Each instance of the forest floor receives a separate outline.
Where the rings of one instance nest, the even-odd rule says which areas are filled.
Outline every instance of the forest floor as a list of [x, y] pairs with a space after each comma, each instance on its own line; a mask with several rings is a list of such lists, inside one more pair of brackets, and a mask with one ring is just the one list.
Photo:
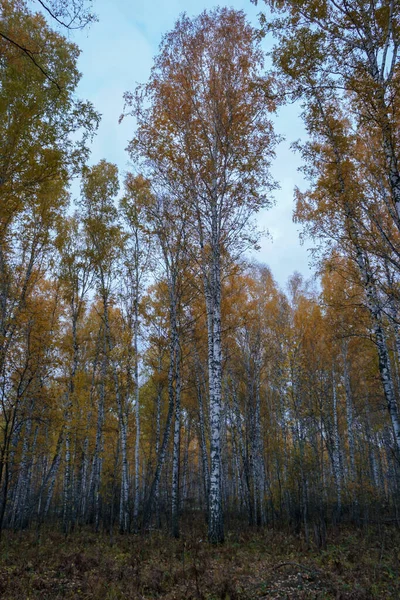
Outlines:
[[291, 534], [269, 530], [257, 531], [247, 529], [237, 532], [228, 532], [225, 544], [213, 547], [208, 544], [199, 526], [192, 523], [188, 532], [176, 541], [157, 531], [146, 536], [134, 535], [114, 535], [112, 541], [109, 534], [95, 534], [89, 530], [76, 531], [67, 537], [56, 531], [42, 531], [39, 540], [33, 531], [4, 532], [0, 545], [0, 600], [31, 599], [51, 600], [66, 599], [115, 600], [119, 599], [212, 600], [290, 599], [400, 599], [400, 532], [393, 527], [365, 527], [359, 530], [347, 528], [329, 530], [327, 549], [305, 548], [304, 540]]

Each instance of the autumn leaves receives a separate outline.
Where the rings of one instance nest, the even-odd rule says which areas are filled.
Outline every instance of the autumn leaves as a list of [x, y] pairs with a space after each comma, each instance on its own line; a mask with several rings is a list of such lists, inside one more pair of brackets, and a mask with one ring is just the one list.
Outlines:
[[[170, 252], [182, 252], [190, 263], [190, 271], [202, 288], [207, 318], [208, 346], [208, 388], [210, 419], [210, 477], [208, 487], [209, 537], [214, 543], [223, 541], [221, 482], [221, 404], [222, 386], [221, 303], [222, 281], [229, 271], [229, 263], [253, 243], [254, 230], [249, 225], [252, 214], [268, 204], [270, 187], [269, 162], [273, 152], [275, 137], [267, 113], [275, 107], [267, 99], [268, 84], [262, 77], [263, 55], [252, 28], [246, 22], [244, 14], [226, 9], [218, 9], [191, 20], [186, 16], [181, 17], [173, 30], [164, 37], [149, 82], [133, 95], [126, 95], [127, 105], [137, 119], [138, 130], [129, 147], [132, 159], [145, 170], [157, 203], [160, 196], [168, 203], [168, 212], [174, 214], [171, 236], [167, 242]], [[171, 247], [171, 242], [179, 232], [180, 239], [177, 245]], [[171, 298], [175, 286], [170, 269]]]
[[[137, 120], [128, 149], [135, 171], [125, 176], [122, 197], [117, 167], [104, 160], [89, 167], [87, 142], [99, 120], [91, 105], [75, 99], [77, 49], [23, 7], [7, 4], [3, 23], [24, 35], [37, 48], [44, 65], [51, 64], [63, 93], [18, 48], [4, 44], [1, 74], [0, 299], [1, 350], [0, 467], [1, 503], [0, 522], [16, 528], [58, 516], [67, 534], [79, 523], [137, 532], [165, 522], [173, 536], [180, 536], [180, 516], [185, 506], [205, 508], [210, 542], [219, 543], [224, 539], [224, 512], [231, 511], [260, 526], [275, 519], [303, 528], [307, 537], [331, 515], [337, 520], [346, 512], [356, 520], [369, 501], [365, 481], [374, 499], [394, 501], [398, 492], [396, 451], [400, 438], [398, 410], [400, 333], [398, 327], [399, 228], [397, 5], [365, 8], [328, 2], [279, 3], [282, 19], [263, 23], [280, 38], [274, 53], [276, 74], [266, 77], [259, 38], [242, 13], [223, 7], [191, 19], [184, 14], [164, 37], [148, 82], [127, 95], [122, 127], [130, 128], [129, 114]], [[311, 189], [296, 193], [296, 217], [320, 244], [321, 298], [295, 275], [290, 281], [288, 298], [278, 289], [266, 267], [245, 264], [242, 254], [258, 241], [253, 215], [270, 205], [274, 184], [269, 171], [277, 140], [269, 115], [288, 94], [302, 101], [309, 139], [301, 149]], [[67, 214], [69, 182], [79, 173], [82, 188], [75, 215]], [[379, 408], [383, 393], [389, 418]]]

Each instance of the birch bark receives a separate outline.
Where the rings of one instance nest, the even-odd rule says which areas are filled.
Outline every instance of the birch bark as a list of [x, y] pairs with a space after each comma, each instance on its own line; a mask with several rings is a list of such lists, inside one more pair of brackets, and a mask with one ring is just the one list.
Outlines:
[[332, 374], [332, 382], [333, 404], [333, 466], [336, 491], [337, 511], [338, 519], [340, 519], [342, 508], [342, 477], [340, 459], [340, 442], [338, 422], [338, 408], [337, 393], [335, 373], [333, 369]]

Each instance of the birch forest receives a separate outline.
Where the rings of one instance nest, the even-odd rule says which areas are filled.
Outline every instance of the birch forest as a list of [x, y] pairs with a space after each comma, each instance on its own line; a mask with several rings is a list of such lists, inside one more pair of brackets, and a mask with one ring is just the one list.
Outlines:
[[[149, 78], [126, 91], [114, 120], [128, 140], [125, 165], [91, 161], [90, 149], [101, 119], [95, 106], [77, 93], [79, 50], [72, 31], [96, 27], [96, 2], [0, 0], [0, 598], [222, 598], [399, 598], [400, 450], [400, 0], [258, 0], [259, 24], [250, 24], [245, 11], [226, 7], [177, 15], [174, 27], [163, 35]], [[292, 103], [299, 108], [307, 136], [291, 148], [301, 157], [303, 182], [294, 190], [293, 219], [310, 246], [313, 279], [296, 272], [280, 287], [267, 264], [253, 258], [264, 233], [258, 226], [259, 214], [272, 206], [279, 187], [272, 167], [280, 146], [279, 110]]]

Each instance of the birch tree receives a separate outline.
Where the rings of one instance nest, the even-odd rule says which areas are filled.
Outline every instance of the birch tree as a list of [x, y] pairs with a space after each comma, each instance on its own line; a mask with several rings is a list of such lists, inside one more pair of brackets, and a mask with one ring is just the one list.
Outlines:
[[66, 377], [65, 408], [65, 420], [59, 436], [64, 439], [65, 451], [64, 500], [64, 528], [65, 534], [69, 531], [72, 518], [71, 514], [73, 502], [71, 487], [71, 424], [76, 393], [76, 377], [80, 365], [79, 346], [79, 330], [81, 326], [87, 296], [93, 279], [90, 260], [84, 241], [84, 234], [76, 216], [61, 223], [62, 232], [57, 243], [60, 254], [60, 265], [59, 278], [62, 288], [62, 292], [68, 307], [71, 329], [71, 357], [68, 375]]
[[246, 21], [243, 13], [227, 9], [218, 9], [209, 13], [205, 12], [193, 20], [184, 15], [177, 22], [174, 29], [164, 37], [148, 83], [125, 96], [127, 107], [137, 117], [138, 131], [128, 147], [133, 160], [140, 163], [149, 178], [165, 188], [175, 203], [184, 207], [188, 217], [188, 235], [191, 240], [191, 252], [203, 288], [207, 317], [208, 343], [208, 383], [211, 442], [210, 447], [209, 538], [214, 544], [224, 540], [221, 486], [221, 402], [222, 378], [221, 301], [221, 282], [227, 267], [227, 256], [237, 256], [255, 241], [250, 223], [253, 214], [270, 203], [269, 195], [272, 185], [269, 173], [269, 165], [276, 139], [268, 115], [275, 107], [271, 97], [271, 81], [261, 74], [263, 55], [254, 31]]
[[114, 386], [118, 414], [122, 461], [121, 482], [120, 521], [120, 527], [122, 531], [127, 531], [129, 527], [128, 500], [129, 488], [127, 461], [127, 433], [125, 404], [126, 400], [123, 393], [114, 350], [115, 346], [110, 324], [110, 311], [112, 300], [113, 286], [123, 243], [122, 237], [118, 222], [118, 215], [114, 200], [119, 190], [118, 171], [116, 166], [103, 160], [92, 168], [85, 170], [82, 187], [82, 207], [84, 211], [84, 224], [97, 281], [97, 288], [102, 304], [103, 314], [102, 314], [104, 338], [102, 376], [100, 402], [98, 410], [98, 438], [96, 442], [96, 451], [93, 464], [93, 469], [95, 473], [94, 486], [96, 528], [98, 527], [99, 515], [99, 492], [101, 469], [101, 455], [103, 450], [102, 431], [104, 416], [104, 390], [107, 365], [110, 364]]
[[[266, 4], [283, 18], [267, 20], [264, 15], [262, 22], [266, 31], [274, 31], [281, 43], [274, 50], [275, 63], [284, 80], [287, 94], [303, 101], [303, 116], [312, 141], [303, 147], [307, 175], [320, 191], [325, 188], [326, 198], [314, 196], [314, 211], [306, 212], [307, 198], [298, 194], [297, 217], [304, 222], [315, 223], [309, 228], [332, 247], [336, 241], [356, 262], [365, 291], [366, 303], [370, 312], [378, 351], [381, 379], [398, 448], [400, 448], [400, 425], [387, 340], [386, 317], [379, 288], [379, 271], [385, 260], [391, 262], [399, 275], [399, 245], [400, 174], [398, 164], [398, 118], [400, 91], [398, 74], [400, 17], [398, 2], [352, 2], [339, 3], [329, 0], [319, 3], [309, 0], [305, 2], [277, 2], [266, 0]], [[326, 215], [329, 210], [331, 223], [319, 217], [319, 213]]]
[[133, 347], [129, 353], [128, 368], [128, 388], [131, 382], [133, 369], [133, 379], [136, 434], [135, 440], [134, 473], [134, 499], [133, 520], [135, 531], [139, 529], [140, 487], [140, 397], [139, 364], [140, 359], [139, 346], [140, 324], [140, 303], [143, 296], [145, 283], [150, 265], [152, 246], [149, 232], [146, 228], [145, 217], [145, 210], [148, 190], [145, 180], [141, 177], [136, 178], [129, 173], [125, 179], [125, 194], [120, 203], [122, 214], [127, 230], [127, 238], [124, 250], [124, 279], [122, 295], [125, 306], [125, 315], [126, 325], [133, 338]]
[[[63, 87], [63, 92], [50, 85], [46, 77], [28, 57], [2, 35], [0, 41], [2, 60], [0, 68], [0, 127], [1, 131], [0, 168], [0, 354], [1, 402], [0, 485], [4, 486], [10, 447], [20, 403], [20, 391], [13, 393], [11, 355], [20, 333], [21, 316], [30, 296], [34, 292], [45, 273], [50, 271], [50, 261], [57, 224], [68, 203], [67, 188], [70, 176], [78, 172], [87, 156], [86, 142], [96, 129], [98, 117], [91, 104], [80, 101], [74, 95], [79, 79], [76, 63], [78, 54], [77, 47], [49, 29], [42, 16], [31, 14], [23, 3], [2, 2], [2, 33], [12, 31], [30, 47], [32, 55], [46, 70], [49, 66]], [[5, 496], [0, 511], [0, 522], [5, 508]]]

